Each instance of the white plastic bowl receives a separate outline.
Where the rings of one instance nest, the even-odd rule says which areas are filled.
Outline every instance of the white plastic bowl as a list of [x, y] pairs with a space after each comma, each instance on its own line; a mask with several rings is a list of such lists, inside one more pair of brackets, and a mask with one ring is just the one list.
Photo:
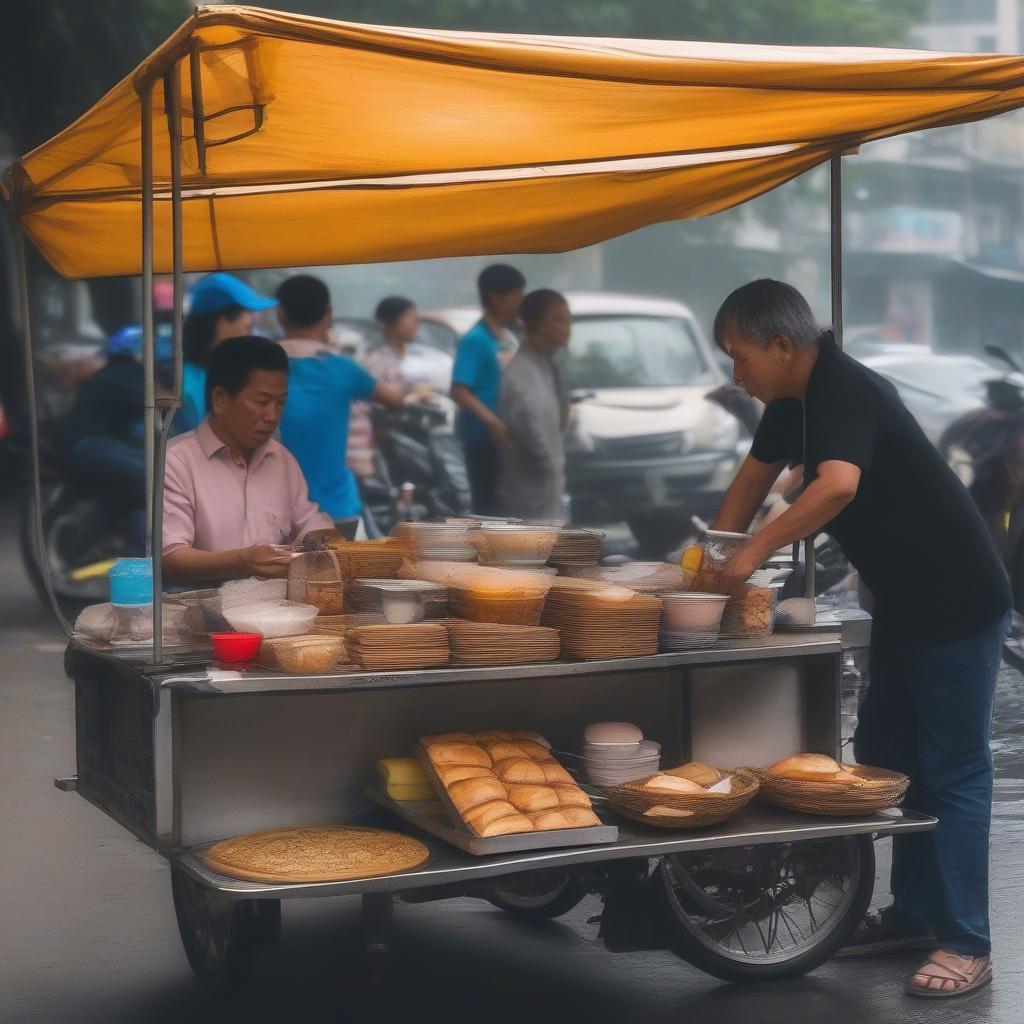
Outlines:
[[725, 608], [729, 599], [727, 595], [683, 592], [662, 595], [662, 631], [668, 633], [698, 633], [704, 635], [717, 635]]

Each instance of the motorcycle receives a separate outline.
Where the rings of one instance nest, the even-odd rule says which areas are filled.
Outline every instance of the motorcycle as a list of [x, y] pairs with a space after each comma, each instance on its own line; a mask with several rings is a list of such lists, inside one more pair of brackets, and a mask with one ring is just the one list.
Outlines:
[[454, 407], [448, 398], [435, 396], [430, 402], [407, 403], [397, 414], [375, 409], [371, 416], [375, 439], [373, 475], [359, 479], [365, 527], [370, 538], [389, 535], [398, 521], [462, 515], [470, 508], [471, 499], [463, 452], [453, 428]]
[[988, 344], [985, 353], [1007, 367], [1003, 374], [985, 383], [986, 405], [966, 414], [950, 425], [939, 439], [939, 450], [949, 465], [968, 489], [988, 527], [1007, 567], [1013, 585], [1016, 608], [1024, 608], [1024, 369], [1004, 349]]

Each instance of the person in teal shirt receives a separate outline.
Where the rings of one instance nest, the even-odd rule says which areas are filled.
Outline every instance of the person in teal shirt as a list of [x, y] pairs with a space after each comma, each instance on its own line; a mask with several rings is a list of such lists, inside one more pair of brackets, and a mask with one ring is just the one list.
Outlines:
[[182, 404], [175, 418], [175, 428], [184, 431], [195, 429], [207, 413], [205, 397], [206, 364], [209, 354], [216, 345], [229, 338], [247, 336], [253, 333], [254, 312], [275, 307], [276, 301], [259, 294], [244, 282], [228, 273], [216, 272], [204, 276], [191, 291], [189, 312], [183, 324], [183, 371]]
[[456, 428], [464, 448], [474, 513], [485, 515], [496, 515], [496, 496], [502, 451], [508, 451], [512, 444], [508, 431], [498, 415], [501, 375], [499, 359], [500, 338], [517, 320], [526, 284], [524, 275], [515, 268], [504, 264], [494, 264], [485, 268], [478, 277], [478, 287], [483, 311], [482, 319], [459, 341], [452, 373], [451, 397], [460, 408]]
[[304, 474], [312, 500], [337, 522], [360, 515], [362, 503], [353, 474], [346, 463], [351, 401], [369, 399], [393, 409], [401, 408], [404, 396], [394, 388], [377, 381], [356, 362], [329, 349], [328, 343], [333, 317], [327, 285], [312, 275], [296, 275], [283, 282], [277, 291], [278, 317], [286, 338], [281, 343], [289, 357], [290, 370], [288, 398], [279, 430], [282, 442], [296, 458]]

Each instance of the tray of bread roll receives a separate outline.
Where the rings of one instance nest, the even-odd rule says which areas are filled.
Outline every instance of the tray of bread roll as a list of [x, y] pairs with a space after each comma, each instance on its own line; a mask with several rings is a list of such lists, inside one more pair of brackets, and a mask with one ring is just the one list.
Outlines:
[[603, 823], [594, 811], [589, 797], [551, 753], [550, 743], [536, 732], [496, 730], [478, 733], [455, 732], [422, 737], [414, 751], [437, 795], [444, 816], [427, 802], [402, 802], [375, 797], [406, 820], [472, 854], [485, 855], [549, 848], [614, 843], [618, 838], [618, 827]]

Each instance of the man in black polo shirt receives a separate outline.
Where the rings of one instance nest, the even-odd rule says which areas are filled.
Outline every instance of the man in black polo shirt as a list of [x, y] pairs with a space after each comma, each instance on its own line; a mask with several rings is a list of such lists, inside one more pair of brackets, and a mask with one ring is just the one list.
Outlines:
[[858, 761], [905, 772], [913, 781], [905, 806], [939, 817], [936, 830], [893, 839], [892, 906], [880, 915], [869, 915], [843, 953], [848, 956], [920, 948], [933, 951], [905, 986], [910, 994], [934, 997], [961, 995], [991, 979], [988, 909], [988, 849], [993, 767], [989, 747], [994, 686], [1013, 601], [1009, 582], [990, 537], [969, 496], [902, 403], [891, 384], [838, 350], [830, 332], [821, 333], [803, 296], [787, 284], [761, 279], [737, 289], [725, 300], [714, 321], [715, 341], [733, 359], [735, 380], [767, 406], [748, 456], [724, 499], [715, 529], [744, 532], [782, 470], [788, 465], [804, 465], [805, 490], [788, 510], [754, 536], [725, 569], [725, 587], [740, 585], [777, 549], [824, 528], [838, 541], [874, 598], [870, 686], [859, 715], [854, 747]]

